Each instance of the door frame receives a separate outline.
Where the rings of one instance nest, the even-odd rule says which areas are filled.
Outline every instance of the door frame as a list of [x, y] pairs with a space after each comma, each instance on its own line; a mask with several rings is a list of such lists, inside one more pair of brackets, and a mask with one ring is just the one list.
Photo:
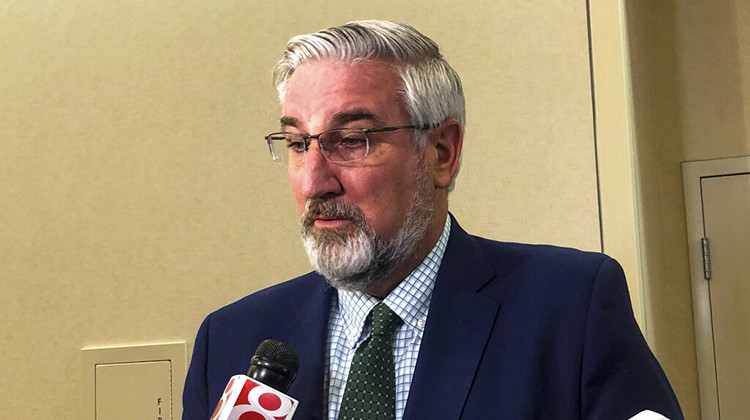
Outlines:
[[750, 156], [697, 161], [682, 162], [683, 183], [686, 211], [689, 259], [693, 307], [693, 312], [696, 346], [701, 416], [701, 420], [719, 420], [718, 392], [716, 378], [716, 370], [710, 300], [708, 282], [704, 277], [703, 257], [701, 240], [705, 235], [701, 181], [705, 178], [750, 173]]
[[644, 335], [648, 336], [648, 317], [645, 313], [644, 294], [643, 252], [641, 244], [642, 231], [636, 171], [635, 132], [627, 26], [624, 0], [587, 0], [589, 19], [589, 36], [594, 122], [597, 181], [599, 206], [601, 250], [618, 261], [625, 272], [634, 313]]

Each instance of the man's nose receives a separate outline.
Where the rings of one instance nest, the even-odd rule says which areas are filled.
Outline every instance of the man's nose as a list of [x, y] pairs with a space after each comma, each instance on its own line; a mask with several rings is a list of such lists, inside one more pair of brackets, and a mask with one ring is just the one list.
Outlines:
[[321, 150], [318, 141], [311, 140], [302, 166], [302, 175], [304, 178], [304, 193], [308, 199], [319, 198], [328, 195], [339, 195], [342, 191], [342, 187], [336, 174], [334, 164], [328, 161]]

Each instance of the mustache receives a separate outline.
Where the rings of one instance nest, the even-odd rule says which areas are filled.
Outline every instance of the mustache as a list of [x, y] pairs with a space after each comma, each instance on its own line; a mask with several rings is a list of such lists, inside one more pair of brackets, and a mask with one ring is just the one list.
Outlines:
[[366, 223], [364, 215], [357, 207], [334, 201], [335, 200], [317, 198], [308, 200], [306, 203], [305, 209], [301, 218], [301, 223], [304, 230], [309, 232], [313, 227], [316, 217], [324, 217], [349, 220], [357, 227], [362, 228], [366, 228]]

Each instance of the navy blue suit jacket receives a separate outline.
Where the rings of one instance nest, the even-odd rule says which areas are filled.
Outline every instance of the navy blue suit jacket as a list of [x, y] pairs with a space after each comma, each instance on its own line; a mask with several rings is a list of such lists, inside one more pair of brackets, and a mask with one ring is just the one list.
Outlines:
[[[627, 419], [647, 408], [675, 420], [684, 418], [665, 375], [644, 340], [632, 312], [624, 275], [618, 263], [605, 255], [549, 246], [502, 243], [469, 235], [453, 220], [450, 238], [438, 276], [405, 411], [404, 419]], [[184, 392], [184, 419], [207, 420], [231, 375], [245, 373], [257, 346], [267, 338], [276, 338], [296, 349], [301, 359], [297, 377], [287, 393], [300, 401], [294, 419], [325, 419], [324, 382], [327, 328], [333, 290], [319, 274], [311, 273], [261, 291], [210, 314], [199, 329]]]

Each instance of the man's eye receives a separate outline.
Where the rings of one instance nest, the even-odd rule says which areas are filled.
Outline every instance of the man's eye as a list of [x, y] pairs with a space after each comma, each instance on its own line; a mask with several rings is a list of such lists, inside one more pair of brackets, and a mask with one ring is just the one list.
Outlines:
[[365, 137], [360, 135], [353, 135], [349, 136], [345, 136], [340, 139], [339, 144], [340, 147], [352, 148], [363, 147], [366, 142]]
[[291, 151], [301, 153], [305, 151], [305, 143], [306, 142], [297, 140], [298, 141], [289, 141], [288, 139], [287, 144], [287, 148]]

